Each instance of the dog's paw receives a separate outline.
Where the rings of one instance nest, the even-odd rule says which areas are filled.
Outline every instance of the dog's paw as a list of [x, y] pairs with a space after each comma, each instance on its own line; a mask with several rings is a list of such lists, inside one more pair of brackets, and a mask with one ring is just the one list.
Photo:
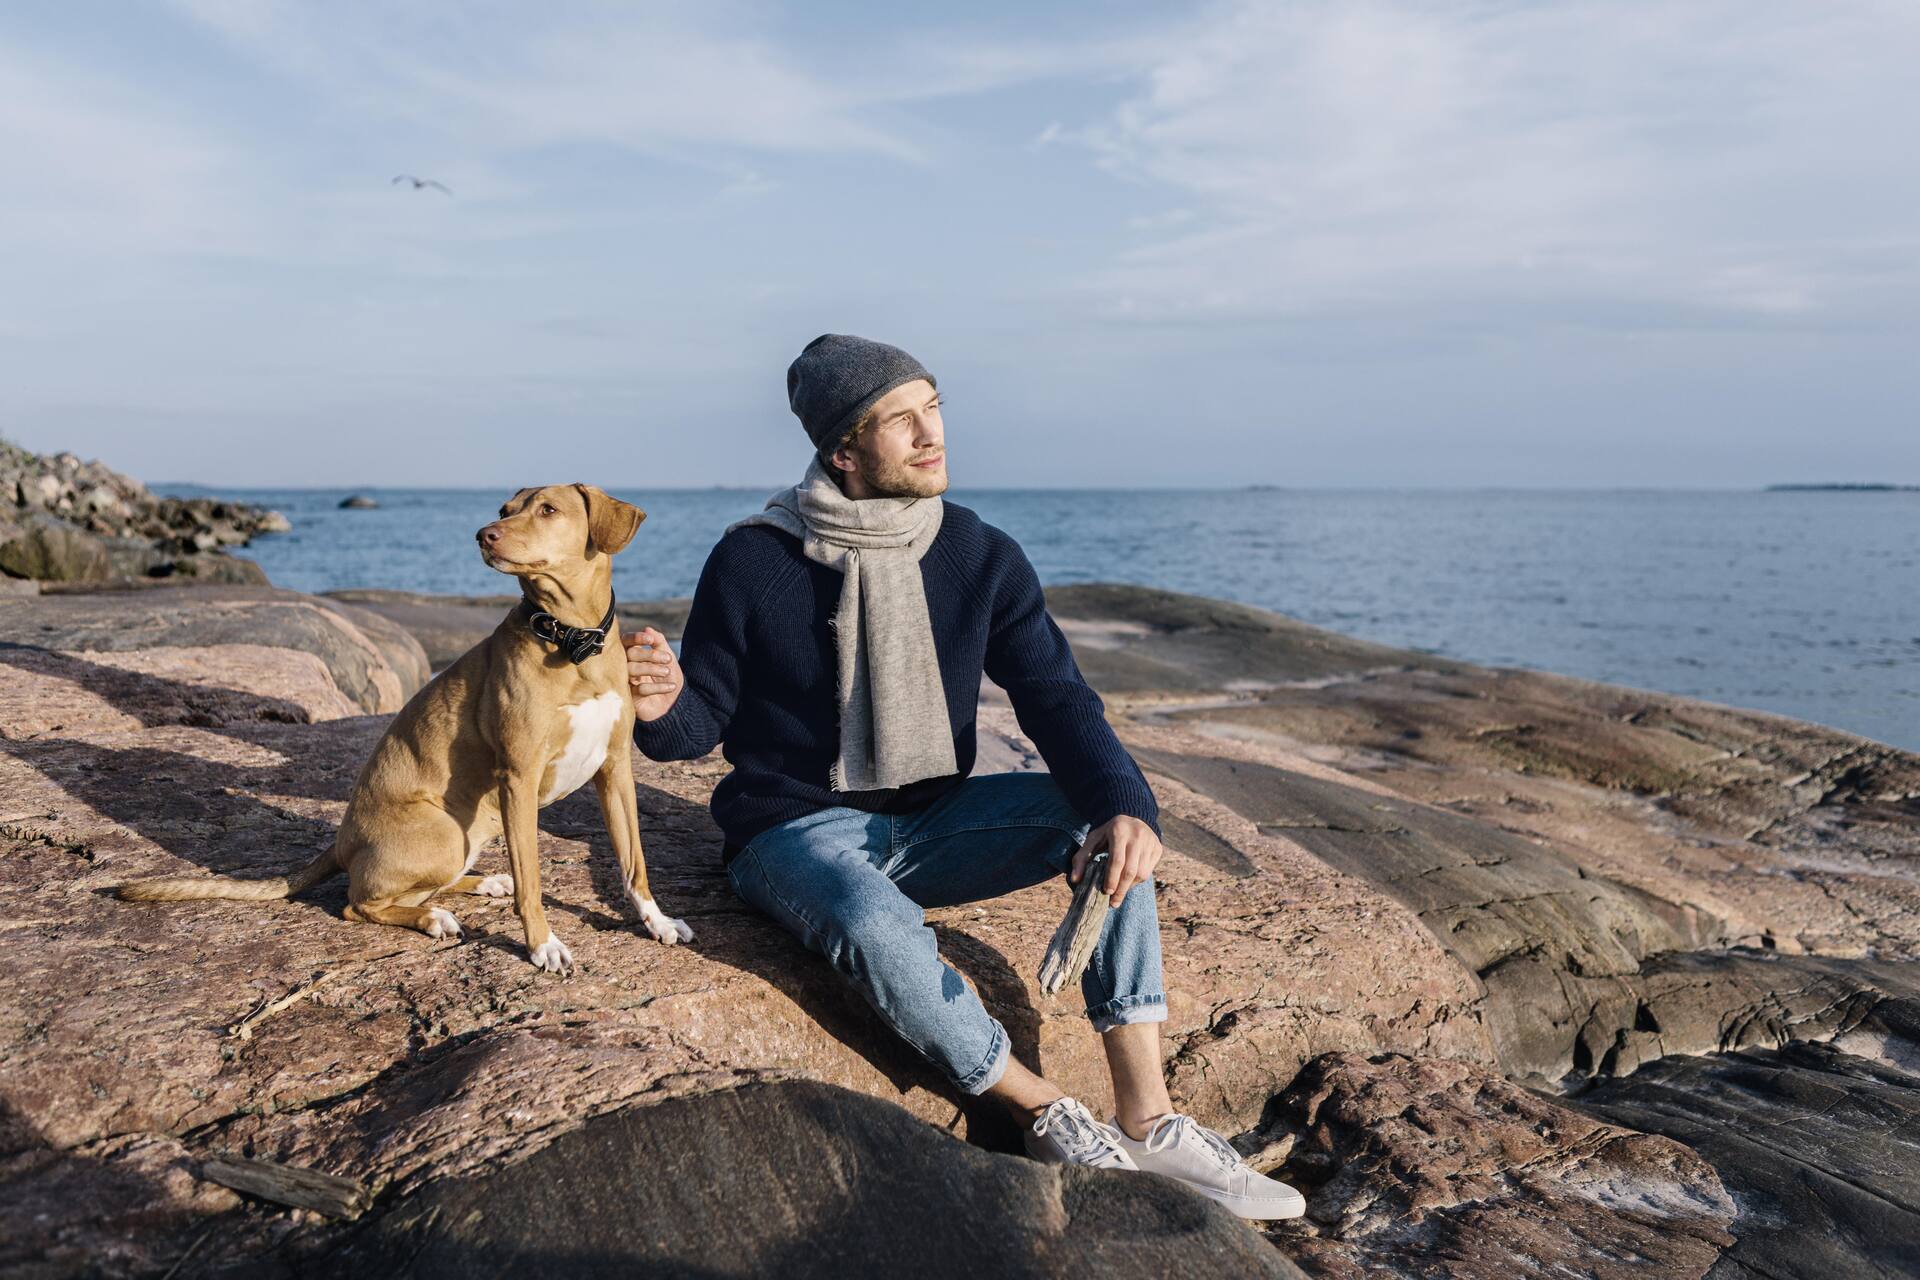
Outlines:
[[471, 892], [477, 895], [493, 898], [504, 898], [512, 896], [514, 889], [514, 881], [510, 874], [498, 873], [484, 877]]
[[436, 939], [461, 936], [462, 930], [456, 917], [450, 912], [442, 908], [429, 908], [427, 923], [424, 930], [429, 937]]
[[572, 967], [574, 962], [570, 949], [554, 935], [550, 934], [546, 941], [536, 947], [529, 947], [529, 959], [532, 964], [547, 971], [557, 973]]
[[682, 920], [669, 917], [659, 909], [653, 899], [634, 896], [634, 900], [647, 930], [652, 937], [663, 944], [670, 945], [693, 940], [693, 933], [689, 926]]

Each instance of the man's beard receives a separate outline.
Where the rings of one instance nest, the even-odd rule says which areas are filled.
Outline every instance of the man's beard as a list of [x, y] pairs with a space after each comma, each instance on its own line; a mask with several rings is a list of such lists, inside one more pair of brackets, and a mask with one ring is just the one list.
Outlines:
[[932, 471], [923, 471], [905, 463], [876, 464], [869, 458], [866, 477], [868, 486], [877, 496], [899, 498], [933, 497], [944, 493], [949, 485], [949, 479], [944, 466]]

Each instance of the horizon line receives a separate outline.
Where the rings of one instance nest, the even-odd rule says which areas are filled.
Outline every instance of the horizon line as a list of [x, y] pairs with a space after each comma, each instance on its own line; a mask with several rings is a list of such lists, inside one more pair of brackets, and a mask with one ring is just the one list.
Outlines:
[[[1171, 485], [1167, 484], [976, 484], [951, 486], [948, 492], [1110, 492], [1227, 493], [1260, 492], [1297, 493], [1326, 492], [1547, 492], [1570, 493], [1638, 492], [1699, 493], [1830, 492], [1917, 492], [1920, 485], [1900, 482], [1831, 481], [1786, 481], [1754, 485], [1622, 484], [1611, 485], [1441, 484], [1415, 485], [1320, 484], [1286, 485], [1260, 483]], [[385, 493], [408, 492], [447, 493], [491, 492], [508, 487], [483, 484], [455, 485], [297, 485], [262, 483], [211, 484], [198, 481], [144, 482], [149, 491], [158, 492], [171, 488], [261, 490], [295, 493]], [[684, 493], [717, 492], [771, 493], [790, 488], [791, 484], [711, 484], [619, 484], [599, 486], [610, 493], [616, 490]]]

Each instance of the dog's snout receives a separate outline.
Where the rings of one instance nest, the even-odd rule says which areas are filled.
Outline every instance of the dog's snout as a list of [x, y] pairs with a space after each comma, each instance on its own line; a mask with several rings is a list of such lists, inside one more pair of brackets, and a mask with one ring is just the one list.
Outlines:
[[491, 524], [479, 530], [476, 536], [478, 541], [482, 546], [490, 547], [497, 543], [501, 535], [501, 531], [497, 524]]

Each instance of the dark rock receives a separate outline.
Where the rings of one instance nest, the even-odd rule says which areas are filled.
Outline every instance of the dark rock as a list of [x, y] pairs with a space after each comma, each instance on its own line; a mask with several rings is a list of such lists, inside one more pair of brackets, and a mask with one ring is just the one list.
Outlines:
[[1442, 669], [1464, 669], [1460, 666], [1337, 635], [1260, 609], [1218, 600], [1116, 584], [1088, 584], [1052, 588], [1045, 592], [1049, 608], [1073, 641], [1077, 660], [1088, 680], [1104, 692], [1164, 694], [1171, 691], [1235, 688], [1318, 680], [1416, 664]]
[[267, 575], [257, 562], [239, 557], [217, 553], [177, 555], [148, 569], [149, 576], [177, 582], [211, 583], [264, 586], [270, 585]]
[[256, 562], [216, 551], [204, 552], [170, 550], [168, 542], [146, 542], [131, 538], [112, 538], [103, 540], [112, 568], [106, 580], [85, 584], [90, 589], [112, 586], [172, 585], [184, 581], [270, 586], [266, 573]]
[[1669, 1054], [1688, 1054], [1875, 1035], [1893, 1009], [1920, 1007], [1920, 966], [1912, 962], [1785, 954], [1735, 947], [1724, 951], [1680, 951], [1649, 957], [1634, 975], [1594, 979], [1561, 974], [1559, 994], [1547, 994], [1544, 979], [1533, 1007], [1541, 1021], [1573, 1030], [1577, 1071], [1602, 1077], [1625, 1076]]
[[972, 1148], [886, 1103], [831, 1086], [799, 1082], [761, 1084], [602, 1115], [519, 1163], [482, 1177], [440, 1181], [409, 1197], [348, 1240], [296, 1254], [289, 1270], [302, 1277], [407, 1274], [420, 1280], [549, 1270], [578, 1277], [927, 1277], [1173, 1276], [1302, 1277], [1262, 1236], [1214, 1204], [1166, 1178], [1059, 1167]]
[[0, 1275], [27, 1280], [49, 1277], [158, 1274], [168, 1264], [155, 1259], [179, 1255], [186, 1243], [172, 1243], [184, 1219], [209, 1224], [233, 1213], [240, 1201], [231, 1191], [195, 1177], [195, 1167], [178, 1139], [152, 1135], [129, 1135], [60, 1151], [9, 1133], [0, 1146]]
[[374, 498], [364, 495], [353, 495], [341, 500], [337, 505], [341, 509], [351, 509], [366, 510], [375, 509], [380, 505]]
[[1857, 1056], [1831, 1044], [1804, 1043], [1704, 1057], [1666, 1057], [1623, 1079], [1606, 1081], [1568, 1104], [1615, 1124], [1674, 1138], [1709, 1160], [1741, 1207], [1736, 1242], [1711, 1274], [1719, 1280], [1913, 1275], [1920, 1266], [1920, 1078], [1911, 1073], [1920, 1046], [1910, 1037], [1919, 1003], [1907, 1001], [1901, 1013], [1909, 1032], [1890, 1043], [1907, 1070], [1883, 1060], [1890, 1044], [1880, 1036], [1855, 1038], [1876, 1057]]
[[113, 577], [113, 564], [104, 539], [38, 512], [31, 512], [0, 525], [0, 572], [16, 577], [59, 582], [101, 582]]
[[1256, 866], [1233, 844], [1198, 824], [1176, 815], [1164, 815], [1161, 821], [1162, 833], [1168, 847], [1235, 878], [1243, 878], [1257, 874]]
[[245, 544], [256, 534], [288, 531], [289, 524], [279, 512], [213, 499], [156, 498], [139, 481], [65, 453], [43, 458], [0, 439], [0, 572], [55, 582], [100, 582], [177, 576], [209, 580], [265, 583], [258, 566], [222, 555], [220, 548]]

